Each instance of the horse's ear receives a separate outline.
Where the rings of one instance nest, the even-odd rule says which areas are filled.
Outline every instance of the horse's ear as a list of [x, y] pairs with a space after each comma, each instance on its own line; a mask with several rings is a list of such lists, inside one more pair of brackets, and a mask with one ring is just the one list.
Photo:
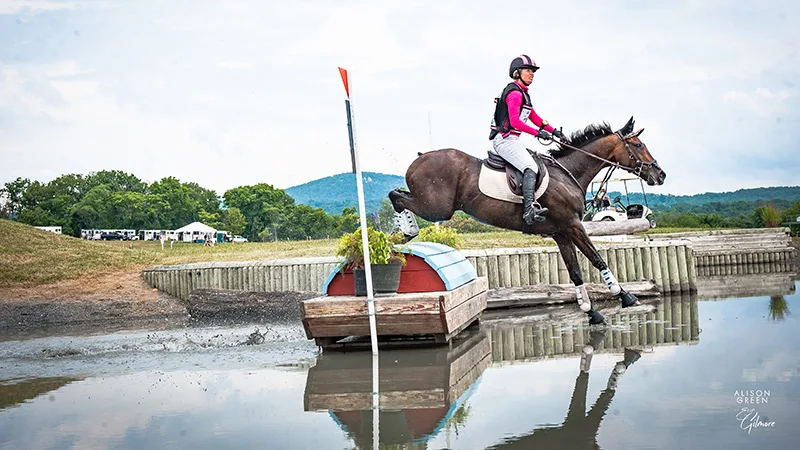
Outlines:
[[644, 128], [639, 129], [639, 130], [632, 134], [632, 137], [638, 137], [644, 130]]
[[633, 116], [631, 116], [627, 123], [620, 129], [620, 134], [625, 135], [629, 134], [633, 131], [634, 125], [634, 120]]

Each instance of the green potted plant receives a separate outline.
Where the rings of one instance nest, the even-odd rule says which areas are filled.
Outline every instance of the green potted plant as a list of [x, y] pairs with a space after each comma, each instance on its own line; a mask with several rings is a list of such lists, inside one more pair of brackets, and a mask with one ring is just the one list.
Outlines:
[[[396, 293], [399, 286], [401, 268], [405, 265], [405, 254], [396, 249], [395, 245], [402, 244], [404, 236], [400, 233], [389, 234], [367, 227], [368, 242], [374, 294], [385, 293]], [[365, 262], [362, 246], [361, 228], [358, 228], [355, 232], [342, 235], [339, 241], [336, 251], [336, 256], [343, 257], [345, 261], [340, 270], [342, 274], [349, 270], [353, 272], [355, 292], [357, 296], [366, 296], [366, 285]]]

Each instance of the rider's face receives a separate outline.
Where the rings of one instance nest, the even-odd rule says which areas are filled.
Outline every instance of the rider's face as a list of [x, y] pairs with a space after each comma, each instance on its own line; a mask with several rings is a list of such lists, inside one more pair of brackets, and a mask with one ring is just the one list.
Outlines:
[[534, 77], [534, 73], [533, 69], [525, 68], [520, 71], [520, 79], [527, 85], [531, 83]]

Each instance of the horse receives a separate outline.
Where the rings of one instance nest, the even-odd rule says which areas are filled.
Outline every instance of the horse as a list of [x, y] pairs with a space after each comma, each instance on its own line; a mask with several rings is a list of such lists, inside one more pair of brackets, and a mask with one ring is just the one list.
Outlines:
[[[395, 189], [387, 194], [397, 215], [407, 210], [429, 221], [435, 222], [449, 220], [458, 209], [480, 221], [500, 228], [554, 238], [571, 279], [575, 286], [578, 305], [588, 316], [590, 325], [605, 323], [605, 318], [595, 310], [584, 285], [576, 251], [576, 246], [600, 273], [612, 295], [619, 298], [624, 308], [639, 304], [638, 298], [621, 287], [590, 239], [581, 221], [585, 207], [586, 189], [593, 178], [605, 167], [621, 168], [638, 176], [651, 186], [663, 184], [666, 176], [640, 138], [644, 128], [634, 131], [634, 120], [632, 116], [625, 125], [614, 132], [608, 123], [592, 124], [572, 133], [546, 154], [531, 153], [538, 161], [540, 169], [547, 173], [540, 176], [536, 195], [539, 203], [549, 208], [546, 220], [528, 225], [523, 219], [523, 205], [519, 202], [497, 199], [484, 194], [479, 187], [482, 166], [502, 158], [490, 151], [487, 159], [480, 159], [455, 148], [446, 148], [418, 154], [417, 158], [408, 166], [405, 177], [408, 190]], [[511, 165], [509, 179], [521, 180], [521, 173]], [[548, 183], [543, 193], [539, 193], [545, 178]]]

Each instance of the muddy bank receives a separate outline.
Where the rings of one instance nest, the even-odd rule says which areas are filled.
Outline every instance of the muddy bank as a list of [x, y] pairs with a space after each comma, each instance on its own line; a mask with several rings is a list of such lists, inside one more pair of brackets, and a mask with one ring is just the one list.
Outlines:
[[88, 299], [54, 300], [31, 299], [7, 300], [0, 302], [0, 340], [6, 340], [60, 334], [107, 332], [136, 329], [159, 329], [183, 326], [190, 318], [185, 306], [178, 300], [165, 295], [155, 300], [92, 300]]

